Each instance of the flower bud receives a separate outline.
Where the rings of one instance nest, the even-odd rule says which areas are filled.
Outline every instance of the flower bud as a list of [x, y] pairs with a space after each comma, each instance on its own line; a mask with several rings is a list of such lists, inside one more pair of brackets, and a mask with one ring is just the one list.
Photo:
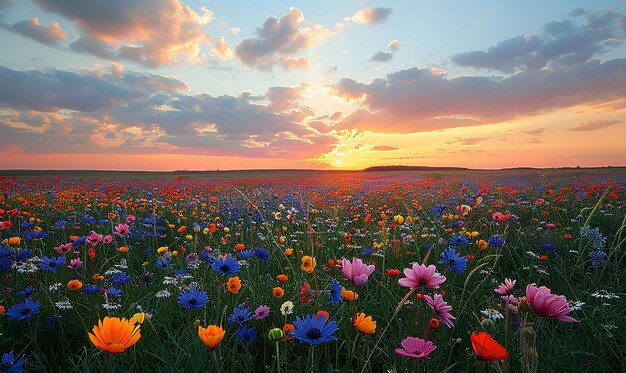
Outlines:
[[268, 334], [268, 337], [270, 341], [274, 342], [278, 341], [283, 338], [284, 335], [282, 330], [279, 328], [274, 328], [270, 330]]

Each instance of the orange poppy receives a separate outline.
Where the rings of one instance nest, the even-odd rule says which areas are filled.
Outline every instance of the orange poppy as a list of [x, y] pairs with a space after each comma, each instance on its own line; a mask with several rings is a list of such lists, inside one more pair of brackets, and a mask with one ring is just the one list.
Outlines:
[[376, 329], [376, 321], [373, 321], [372, 316], [368, 316], [366, 317], [364, 313], [358, 313], [356, 318], [354, 321], [354, 325], [358, 331], [364, 334], [373, 334]]
[[284, 295], [284, 290], [280, 287], [275, 287], [272, 289], [272, 293], [275, 298], [282, 298]]
[[68, 282], [67, 287], [69, 290], [74, 291], [81, 289], [83, 286], [82, 282], [76, 279], [75, 279]]
[[210, 325], [205, 328], [201, 326], [198, 327], [198, 335], [201, 340], [206, 347], [210, 350], [217, 348], [223, 339], [225, 335], [225, 330], [220, 327], [216, 325]]
[[135, 325], [125, 318], [109, 317], [105, 317], [104, 320], [99, 320], [98, 325], [93, 327], [93, 333], [87, 333], [93, 344], [100, 350], [111, 353], [119, 353], [123, 352], [128, 348], [136, 343], [141, 337], [139, 325]]
[[493, 361], [505, 359], [509, 357], [508, 353], [504, 347], [502, 346], [488, 334], [484, 332], [476, 333], [472, 331], [471, 340], [472, 348], [476, 357], [481, 360], [486, 361]]
[[288, 276], [284, 275], [285, 274], [281, 274], [277, 276], [277, 280], [282, 283], [283, 282], [289, 281], [288, 280]]
[[311, 257], [312, 256], [303, 256], [301, 260], [301, 269], [309, 274], [313, 272], [315, 268], [317, 263], [316, 259]]
[[319, 318], [322, 314], [323, 315], [325, 316], [327, 321], [330, 320], [330, 316], [329, 312], [328, 312], [324, 310], [321, 310], [316, 313], [317, 318], [318, 316]]
[[227, 286], [227, 290], [233, 294], [237, 294], [241, 288], [242, 286], [241, 281], [238, 276], [233, 277], [229, 278]]

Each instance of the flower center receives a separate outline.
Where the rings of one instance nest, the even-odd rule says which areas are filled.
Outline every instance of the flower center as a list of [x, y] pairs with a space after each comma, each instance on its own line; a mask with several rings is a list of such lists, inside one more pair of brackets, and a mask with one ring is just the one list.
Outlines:
[[224, 265], [220, 267], [220, 271], [221, 270], [224, 272], [228, 272], [230, 269], [231, 268], [227, 265]]
[[21, 315], [28, 315], [31, 311], [31, 309], [29, 308], [23, 308], [21, 311]]
[[311, 328], [306, 334], [308, 338], [313, 339], [317, 339], [322, 336], [320, 335], [322, 334], [320, 330], [320, 329], [313, 327], [315, 328]]
[[192, 305], [196, 305], [198, 302], [195, 298], [191, 298], [193, 299], [190, 299], [188, 303]]

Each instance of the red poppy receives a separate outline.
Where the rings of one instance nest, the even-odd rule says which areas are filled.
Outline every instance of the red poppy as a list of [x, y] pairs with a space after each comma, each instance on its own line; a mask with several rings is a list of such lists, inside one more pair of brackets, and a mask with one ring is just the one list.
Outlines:
[[484, 361], [493, 361], [505, 359], [509, 357], [508, 353], [504, 347], [502, 346], [488, 334], [484, 332], [480, 332], [477, 334], [472, 331], [471, 340], [472, 348], [476, 357], [477, 358]]
[[390, 277], [395, 277], [399, 276], [400, 272], [398, 269], [387, 269], [385, 272], [386, 275]]
[[300, 297], [302, 304], [306, 304], [311, 301], [312, 295], [312, 291], [310, 286], [307, 282], [303, 282], [303, 284], [300, 290]]

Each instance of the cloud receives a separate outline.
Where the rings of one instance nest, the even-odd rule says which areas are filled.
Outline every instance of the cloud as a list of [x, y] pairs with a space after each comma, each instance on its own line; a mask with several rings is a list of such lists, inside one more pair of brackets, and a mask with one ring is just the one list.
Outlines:
[[534, 128], [536, 129], [523, 130], [519, 132], [534, 136], [538, 136], [544, 133], [546, 129], [547, 128]]
[[205, 94], [184, 94], [189, 88], [185, 83], [170, 77], [132, 71], [117, 65], [107, 67], [99, 65], [76, 72], [53, 69], [18, 71], [0, 66], [0, 85], [17, 88], [0, 92], [0, 147], [9, 144], [20, 147], [31, 153], [100, 153], [119, 152], [132, 154], [161, 152], [165, 151], [190, 154], [225, 155], [253, 157], [278, 157], [300, 159], [330, 151], [338, 141], [333, 135], [320, 133], [305, 125], [302, 121], [316, 116], [311, 108], [298, 105], [303, 87], [271, 87], [266, 95], [260, 96], [244, 93], [237, 96], [224, 95], [215, 97]]
[[57, 13], [74, 22], [81, 32], [80, 38], [71, 44], [71, 48], [79, 52], [89, 53], [103, 58], [114, 59], [120, 58], [137, 62], [151, 68], [163, 65], [175, 65], [182, 59], [194, 63], [202, 61], [201, 47], [209, 41], [203, 30], [203, 26], [210, 18], [212, 14], [205, 9], [202, 16], [178, 0], [144, 0], [122, 1], [76, 0], [33, 0], [45, 10]]
[[387, 44], [387, 48], [391, 51], [396, 51], [402, 43], [402, 42], [396, 39], [394, 39]]
[[374, 7], [370, 7], [357, 11], [352, 18], [351, 17], [352, 22], [370, 25], [379, 24], [385, 22], [392, 12], [391, 8]]
[[537, 70], [547, 67], [570, 66], [586, 62], [605, 51], [612, 46], [622, 43], [626, 34], [626, 30], [621, 22], [624, 18], [621, 14], [609, 9], [601, 9], [593, 12], [576, 12], [572, 14], [577, 17], [584, 17], [585, 22], [579, 25], [570, 20], [550, 22], [544, 25], [542, 35], [519, 35], [501, 42], [485, 51], [473, 51], [456, 54], [450, 60], [460, 66], [486, 69], [510, 73], [525, 71]]
[[463, 138], [457, 137], [455, 140], [451, 141], [446, 141], [445, 143], [449, 145], [453, 144], [466, 145], [475, 145], [480, 142], [487, 140], [487, 138], [476, 138], [478, 137]]
[[407, 133], [502, 122], [511, 119], [540, 114], [553, 110], [583, 104], [595, 104], [622, 99], [626, 94], [626, 58], [619, 58], [601, 63], [595, 60], [576, 65], [537, 71], [526, 71], [504, 78], [470, 76], [450, 78], [441, 70], [412, 68], [395, 72], [366, 84], [346, 77], [330, 87], [333, 94], [348, 101], [361, 103], [362, 107], [337, 124], [337, 129], [352, 129], [369, 130], [388, 133]]
[[593, 121], [584, 122], [576, 125], [569, 129], [571, 131], [593, 131], [601, 129], [623, 123], [623, 120], [595, 120]]
[[256, 38], [246, 38], [235, 47], [235, 54], [245, 65], [256, 67], [261, 70], [271, 71], [275, 64], [281, 63], [285, 70], [292, 68], [304, 68], [308, 67], [308, 59], [294, 54], [314, 45], [324, 42], [334, 32], [321, 25], [315, 25], [303, 27], [307, 24], [303, 14], [299, 9], [292, 7], [289, 12], [285, 13], [278, 19], [273, 16], [267, 17], [262, 26], [256, 29]]
[[388, 52], [376, 52], [370, 59], [370, 61], [381, 62], [385, 62], [390, 60], [393, 58], [393, 54]]
[[380, 146], [375, 146], [370, 150], [375, 151], [387, 151], [398, 150], [399, 148], [393, 146], [385, 145], [378, 145]]
[[10, 27], [14, 31], [22, 35], [35, 40], [41, 43], [53, 46], [56, 45], [60, 41], [67, 39], [67, 33], [65, 33], [57, 22], [52, 22], [47, 26], [40, 23], [38, 18], [36, 17], [31, 20], [24, 20], [16, 23]]
[[213, 47], [213, 51], [220, 59], [224, 60], [233, 58], [234, 54], [234, 53], [229, 43], [225, 41], [224, 37], [220, 37]]

